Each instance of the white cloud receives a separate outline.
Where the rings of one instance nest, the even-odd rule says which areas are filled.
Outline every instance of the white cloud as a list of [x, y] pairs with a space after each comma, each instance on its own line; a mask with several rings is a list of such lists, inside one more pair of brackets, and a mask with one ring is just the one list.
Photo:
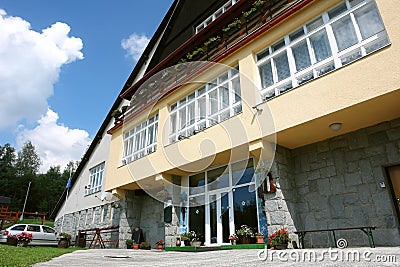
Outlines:
[[46, 113], [48, 106], [47, 99], [53, 95], [53, 86], [57, 81], [60, 73], [60, 69], [63, 65], [83, 58], [82, 50], [83, 44], [81, 39], [73, 37], [69, 37], [70, 27], [64, 23], [58, 22], [45, 29], [40, 33], [30, 29], [30, 23], [18, 17], [8, 16], [4, 10], [0, 9], [0, 126], [0, 130], [8, 128], [15, 127], [17, 123], [25, 119], [32, 122], [36, 121], [42, 115]]
[[127, 51], [127, 56], [131, 56], [135, 61], [138, 61], [140, 57], [147, 45], [149, 41], [149, 38], [144, 35], [139, 35], [135, 33], [134, 33], [130, 35], [128, 39], [123, 39], [121, 42], [122, 47]]
[[32, 130], [26, 129], [22, 126], [19, 131], [17, 139], [17, 146], [20, 148], [26, 142], [30, 140], [35, 147], [43, 163], [40, 169], [42, 173], [46, 173], [50, 166], [60, 165], [64, 169], [67, 163], [71, 160], [80, 160], [91, 141], [87, 132], [79, 129], [70, 129], [62, 124], [58, 123], [57, 122], [59, 118], [57, 113], [48, 108], [46, 115], [42, 117], [38, 121], [38, 126]]

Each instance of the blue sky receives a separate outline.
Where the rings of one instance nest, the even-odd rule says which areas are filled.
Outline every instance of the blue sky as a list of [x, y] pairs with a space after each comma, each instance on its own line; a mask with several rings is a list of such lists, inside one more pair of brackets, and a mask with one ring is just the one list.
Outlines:
[[50, 165], [61, 165], [70, 160], [79, 160], [92, 139], [132, 70], [143, 47], [155, 31], [171, 4], [174, 0], [153, 0], [149, 1], [129, 0], [83, 0], [0, 0], [0, 146], [8, 143], [19, 149], [23, 143], [29, 140], [34, 144], [44, 164], [41, 169], [44, 173]]

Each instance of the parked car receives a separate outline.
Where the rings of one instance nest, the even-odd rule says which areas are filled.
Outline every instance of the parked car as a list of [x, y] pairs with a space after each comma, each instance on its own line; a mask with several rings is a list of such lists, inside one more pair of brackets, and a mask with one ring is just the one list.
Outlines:
[[28, 244], [33, 245], [44, 245], [55, 246], [58, 244], [57, 235], [56, 231], [51, 227], [45, 225], [31, 224], [16, 224], [7, 228], [1, 233], [0, 238], [0, 243], [7, 243], [7, 235], [15, 235], [19, 234], [23, 232], [31, 233], [33, 236], [33, 240]]

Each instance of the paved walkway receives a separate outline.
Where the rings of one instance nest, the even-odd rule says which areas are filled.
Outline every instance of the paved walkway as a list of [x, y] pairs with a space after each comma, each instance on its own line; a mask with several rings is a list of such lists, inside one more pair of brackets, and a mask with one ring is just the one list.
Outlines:
[[312, 249], [298, 250], [290, 249], [278, 251], [267, 250], [227, 250], [204, 252], [170, 252], [153, 250], [149, 251], [143, 250], [111, 249], [98, 249], [82, 250], [63, 255], [48, 262], [36, 264], [33, 267], [56, 266], [77, 266], [81, 267], [86, 266], [189, 266], [287, 266], [394, 266], [400, 266], [400, 247], [387, 247], [383, 248], [357, 248], [335, 249]]

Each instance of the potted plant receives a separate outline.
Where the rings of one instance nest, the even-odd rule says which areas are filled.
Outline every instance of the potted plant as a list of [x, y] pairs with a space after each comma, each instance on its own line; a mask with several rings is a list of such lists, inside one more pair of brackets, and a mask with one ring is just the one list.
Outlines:
[[256, 234], [255, 232], [256, 243], [259, 244], [264, 244], [264, 235], [263, 233], [257, 232]]
[[197, 48], [193, 51], [192, 52], [187, 54], [186, 56], [188, 60], [194, 61], [200, 58], [204, 51], [205, 50], [201, 47]]
[[125, 240], [126, 246], [128, 249], [133, 248], [133, 243], [134, 243], [132, 239], [127, 239]]
[[140, 249], [150, 250], [151, 248], [151, 244], [148, 242], [142, 242], [140, 245]]
[[250, 227], [246, 225], [242, 225], [236, 232], [236, 233], [239, 238], [241, 244], [250, 244], [251, 237], [253, 236], [253, 232], [251, 228]]
[[69, 233], [63, 232], [59, 234], [58, 248], [68, 248], [70, 244], [71, 236]]
[[268, 235], [268, 242], [271, 248], [280, 249], [286, 249], [290, 240], [288, 232], [285, 228], [283, 228], [277, 231], [272, 234]]
[[163, 240], [160, 240], [156, 242], [156, 244], [159, 251], [160, 249], [160, 252], [163, 248], [164, 244]]
[[139, 244], [135, 242], [133, 242], [133, 249], [138, 250], [140, 248], [140, 244]]
[[241, 28], [242, 21], [238, 18], [235, 18], [235, 20], [227, 25], [226, 27], [221, 30], [229, 35], [231, 35]]
[[190, 241], [190, 245], [196, 247], [197, 247], [201, 246], [201, 242], [200, 237], [195, 231], [190, 231], [188, 234], [189, 239]]
[[21, 233], [16, 235], [18, 242], [18, 246], [25, 247], [32, 241], [33, 237], [34, 236], [30, 233], [24, 232]]
[[214, 36], [216, 37], [210, 37], [205, 43], [204, 41], [204, 46], [207, 51], [210, 51], [211, 50], [218, 45], [220, 38], [219, 36]]
[[235, 234], [231, 234], [233, 235], [230, 235], [229, 239], [232, 245], [236, 245], [238, 238], [239, 237]]
[[8, 245], [17, 246], [18, 242], [18, 240], [17, 235], [8, 235], [7, 238], [6, 244]]
[[262, 9], [265, 3], [265, 0], [256, 0], [258, 1], [254, 2], [253, 6], [257, 9]]
[[256, 13], [257, 12], [257, 8], [254, 6], [252, 7], [248, 10], [243, 12], [243, 16], [247, 22], [248, 21], [251, 20], [251, 19]]
[[182, 233], [181, 236], [181, 242], [182, 240], [185, 246], [190, 246], [190, 242], [189, 235], [186, 231], [185, 233]]

